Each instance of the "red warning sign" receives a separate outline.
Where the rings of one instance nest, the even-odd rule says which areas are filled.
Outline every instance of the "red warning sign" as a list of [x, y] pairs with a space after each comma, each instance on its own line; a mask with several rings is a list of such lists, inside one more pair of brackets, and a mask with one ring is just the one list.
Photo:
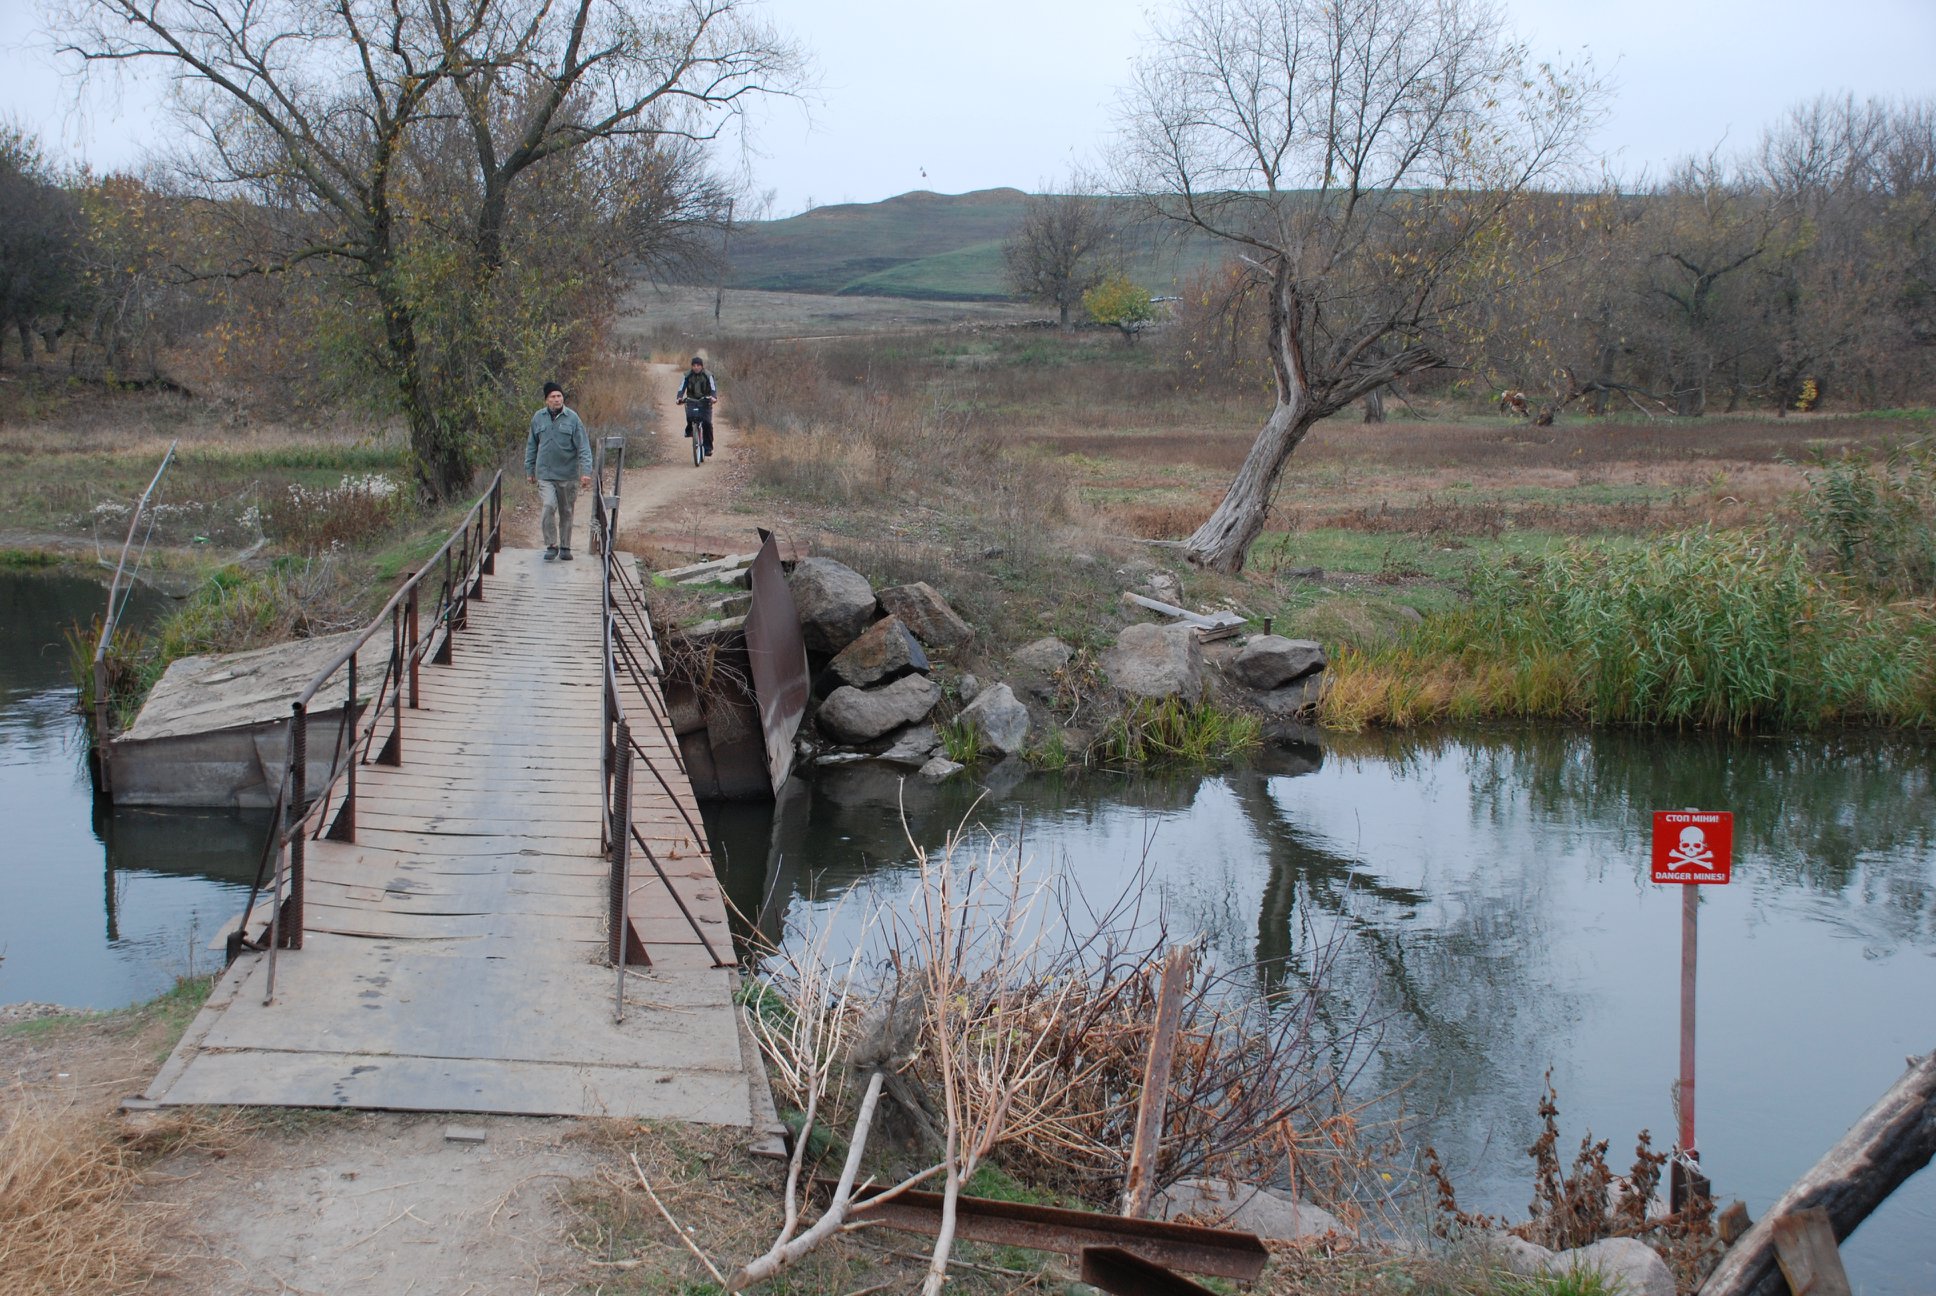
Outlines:
[[1730, 811], [1655, 811], [1653, 819], [1652, 881], [1656, 883], [1691, 884], [1727, 884], [1731, 879], [1732, 849], [1732, 816]]

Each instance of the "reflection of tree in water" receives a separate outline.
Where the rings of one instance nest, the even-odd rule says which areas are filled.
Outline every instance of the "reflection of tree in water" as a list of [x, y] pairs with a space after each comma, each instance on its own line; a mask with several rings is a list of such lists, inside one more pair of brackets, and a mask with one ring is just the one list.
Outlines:
[[1651, 810], [1690, 806], [1733, 811], [1737, 861], [1747, 880], [1834, 894], [1852, 903], [1846, 920], [1866, 934], [1919, 944], [1936, 943], [1936, 878], [1932, 877], [1932, 846], [1936, 844], [1936, 787], [1929, 748], [1922, 742], [1863, 732], [1763, 739], [1598, 732], [1538, 731], [1456, 740], [1472, 770], [1473, 814], [1500, 820], [1536, 819], [1543, 835], [1583, 826], [1619, 834], [1622, 856], [1644, 870]]
[[1266, 992], [1311, 977], [1305, 958], [1312, 939], [1334, 930], [1346, 937], [1327, 975], [1327, 1025], [1349, 1023], [1366, 1014], [1386, 1022], [1379, 1071], [1369, 1078], [1373, 1090], [1405, 1087], [1401, 1105], [1430, 1119], [1430, 1136], [1454, 1167], [1473, 1164], [1496, 1129], [1530, 1137], [1540, 1073], [1551, 1060], [1539, 1051], [1547, 1024], [1572, 1013], [1539, 973], [1548, 941], [1539, 915], [1545, 875], [1537, 869], [1493, 887], [1434, 896], [1383, 880], [1374, 862], [1353, 858], [1290, 819], [1272, 793], [1270, 779], [1248, 771], [1227, 778], [1264, 854], [1266, 874], [1255, 927], [1255, 955]]

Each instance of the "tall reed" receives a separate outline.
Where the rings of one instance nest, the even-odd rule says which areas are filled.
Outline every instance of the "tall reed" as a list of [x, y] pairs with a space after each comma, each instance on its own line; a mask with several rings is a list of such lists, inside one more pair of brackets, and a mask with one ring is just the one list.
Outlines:
[[1930, 620], [1924, 614], [1866, 603], [1812, 568], [1803, 547], [1775, 534], [1695, 530], [1643, 544], [1574, 543], [1552, 556], [1475, 573], [1472, 603], [1381, 650], [1340, 653], [1321, 710], [1326, 721], [1343, 728], [1491, 717], [1576, 717], [1597, 723], [1740, 729], [1806, 727], [1838, 721], [1929, 722], [1931, 694]]

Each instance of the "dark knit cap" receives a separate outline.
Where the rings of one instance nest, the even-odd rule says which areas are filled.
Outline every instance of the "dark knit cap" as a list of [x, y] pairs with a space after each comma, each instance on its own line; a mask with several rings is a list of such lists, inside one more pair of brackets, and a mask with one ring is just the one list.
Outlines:
[[555, 392], [562, 393], [563, 391], [562, 387], [556, 382], [545, 382], [542, 394], [546, 397]]

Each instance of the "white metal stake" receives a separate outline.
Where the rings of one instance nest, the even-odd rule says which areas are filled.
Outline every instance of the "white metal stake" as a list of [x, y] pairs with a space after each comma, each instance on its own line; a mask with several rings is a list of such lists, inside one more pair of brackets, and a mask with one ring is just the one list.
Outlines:
[[1683, 887], [1682, 926], [1679, 1108], [1679, 1140], [1682, 1150], [1691, 1156], [1696, 1154], [1695, 1132], [1696, 1054], [1696, 971], [1697, 967], [1699, 886], [1687, 882]]

